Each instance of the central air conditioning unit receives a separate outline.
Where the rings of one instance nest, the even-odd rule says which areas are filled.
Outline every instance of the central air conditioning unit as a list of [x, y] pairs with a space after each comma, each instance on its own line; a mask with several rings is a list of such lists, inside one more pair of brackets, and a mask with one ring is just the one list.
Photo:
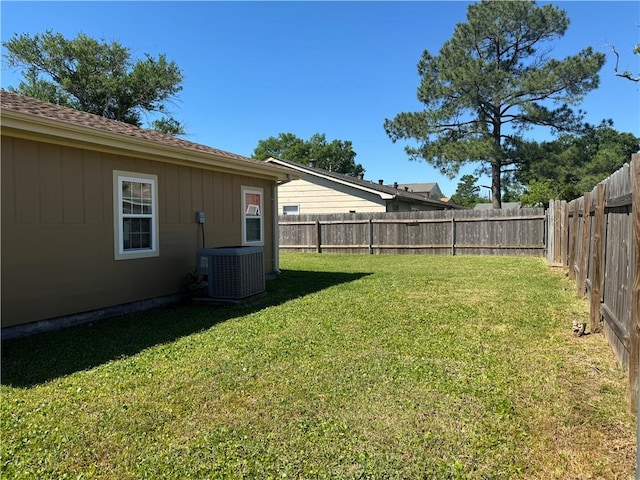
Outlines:
[[206, 276], [208, 297], [223, 300], [239, 300], [265, 292], [265, 279], [263, 253], [263, 247], [251, 247], [221, 247], [201, 249], [197, 251], [197, 271], [198, 275]]

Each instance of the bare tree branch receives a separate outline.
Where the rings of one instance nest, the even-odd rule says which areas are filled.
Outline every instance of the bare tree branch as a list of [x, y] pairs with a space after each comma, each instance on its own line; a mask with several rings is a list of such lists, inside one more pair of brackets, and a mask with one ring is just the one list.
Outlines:
[[640, 75], [634, 77], [630, 71], [620, 72], [618, 70], [619, 61], [620, 57], [618, 52], [616, 50], [615, 46], [611, 45], [611, 49], [616, 56], [616, 62], [614, 68], [614, 74], [619, 77], [625, 78], [632, 81], [636, 82], [640, 82]]

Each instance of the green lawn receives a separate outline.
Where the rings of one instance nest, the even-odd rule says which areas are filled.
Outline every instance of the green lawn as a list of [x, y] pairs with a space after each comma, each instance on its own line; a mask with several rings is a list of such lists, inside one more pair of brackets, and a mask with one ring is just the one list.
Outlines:
[[572, 336], [571, 320], [587, 318], [586, 302], [575, 299], [575, 289], [561, 272], [550, 269], [543, 260], [527, 258], [285, 254], [281, 259], [283, 276], [268, 284], [268, 296], [239, 307], [185, 306], [116, 319], [4, 344], [2, 353], [1, 478], [93, 478], [134, 479], [267, 478], [527, 479], [632, 478], [635, 459], [635, 419], [627, 410], [625, 399], [626, 374], [617, 364], [602, 335]]

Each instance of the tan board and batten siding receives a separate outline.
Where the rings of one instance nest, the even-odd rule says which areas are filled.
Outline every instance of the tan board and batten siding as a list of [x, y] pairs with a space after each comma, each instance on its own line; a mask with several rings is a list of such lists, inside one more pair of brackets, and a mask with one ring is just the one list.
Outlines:
[[[184, 157], [157, 159], [150, 155], [114, 153], [79, 142], [76, 148], [72, 139], [61, 140], [44, 134], [41, 141], [33, 132], [21, 132], [3, 121], [1, 153], [2, 220], [2, 328], [186, 292], [187, 276], [195, 270], [196, 252], [202, 245], [202, 232], [195, 220], [195, 211], [204, 211], [206, 216], [205, 231], [206, 247], [242, 245], [241, 187], [264, 188], [264, 264], [266, 273], [273, 273], [275, 252], [273, 235], [275, 190], [278, 177], [286, 179], [286, 173], [268, 168], [252, 174], [249, 166], [244, 167], [246, 174], [225, 171], [200, 159], [198, 164], [187, 165]], [[114, 260], [113, 174], [114, 170], [157, 175], [159, 242], [159, 256], [150, 258]]]

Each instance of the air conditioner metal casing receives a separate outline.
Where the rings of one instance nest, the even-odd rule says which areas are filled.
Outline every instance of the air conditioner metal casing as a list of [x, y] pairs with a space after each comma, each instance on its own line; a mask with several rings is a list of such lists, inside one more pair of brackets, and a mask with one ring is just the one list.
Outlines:
[[213, 299], [228, 300], [238, 300], [265, 292], [265, 278], [263, 252], [263, 246], [248, 246], [246, 247], [221, 247], [201, 249], [197, 251], [197, 274], [207, 276], [207, 295]]

